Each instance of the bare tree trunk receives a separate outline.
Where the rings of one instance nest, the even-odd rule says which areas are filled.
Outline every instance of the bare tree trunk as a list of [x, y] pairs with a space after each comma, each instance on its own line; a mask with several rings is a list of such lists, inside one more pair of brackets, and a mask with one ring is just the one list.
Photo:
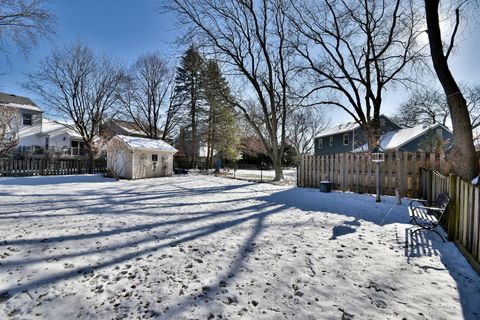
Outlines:
[[273, 167], [274, 165], [275, 176], [273, 181], [280, 181], [284, 179], [282, 163], [281, 164], [281, 159], [275, 156], [274, 155], [272, 158]]
[[[453, 144], [452, 149], [447, 152], [447, 159], [451, 163], [454, 173], [465, 179], [471, 179], [477, 176], [479, 172], [479, 165], [473, 142], [472, 128], [468, 111], [467, 104], [448, 66], [448, 56], [450, 48], [445, 55], [442, 41], [440, 28], [438, 11], [439, 7], [439, 0], [425, 0], [425, 7], [429, 42], [433, 65], [439, 80], [445, 92], [450, 110], [452, 120], [453, 132]], [[457, 24], [458, 22], [458, 8], [457, 10]]]

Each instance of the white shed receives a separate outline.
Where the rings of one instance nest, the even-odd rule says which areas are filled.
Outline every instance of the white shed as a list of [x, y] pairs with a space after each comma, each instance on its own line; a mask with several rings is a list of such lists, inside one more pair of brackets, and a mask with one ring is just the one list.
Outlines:
[[116, 174], [118, 177], [130, 179], [137, 179], [170, 176], [173, 174], [173, 156], [177, 151], [176, 149], [164, 141], [160, 140], [136, 137], [120, 135], [116, 135], [107, 143], [107, 168]]

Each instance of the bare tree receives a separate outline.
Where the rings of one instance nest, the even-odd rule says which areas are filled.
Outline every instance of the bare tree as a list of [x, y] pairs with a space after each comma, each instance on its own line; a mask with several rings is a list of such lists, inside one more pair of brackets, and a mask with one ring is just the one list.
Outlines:
[[245, 87], [242, 91], [242, 97], [236, 97], [235, 105], [243, 114], [254, 130], [263, 145], [275, 168], [275, 180], [283, 180], [283, 171], [281, 165], [281, 161], [285, 146], [286, 136], [286, 123], [289, 109], [293, 104], [289, 100], [295, 87], [293, 78], [295, 74], [293, 50], [289, 47], [287, 39], [289, 32], [289, 22], [285, 14], [289, 10], [287, 0], [242, 1], [232, 0], [223, 1], [211, 0], [174, 0], [167, 4], [168, 8], [180, 14], [180, 21], [184, 22], [189, 28], [188, 36], [196, 37], [210, 53], [216, 56], [239, 82], [242, 81]]
[[444, 96], [441, 92], [432, 88], [426, 88], [424, 89], [414, 91], [409, 97], [407, 101], [402, 104], [393, 119], [394, 119], [396, 123], [403, 127], [413, 127], [419, 124], [432, 124], [439, 123], [446, 125], [449, 115], [449, 109]]
[[305, 70], [316, 84], [312, 92], [327, 92], [331, 94], [324, 94], [319, 104], [334, 105], [344, 110], [358, 123], [364, 128], [367, 134], [370, 148], [376, 147], [380, 134], [380, 116], [385, 90], [390, 86], [408, 81], [405, 71], [423, 58], [422, 48], [419, 44], [418, 39], [422, 32], [421, 18], [411, 1], [396, 0], [392, 1], [370, 0], [336, 0], [318, 1], [308, 0], [298, 1], [290, 0], [295, 9], [291, 19], [296, 28], [298, 36], [294, 44], [298, 53], [303, 57]]
[[106, 57], [97, 57], [87, 45], [80, 43], [76, 43], [61, 49], [55, 49], [41, 64], [36, 72], [29, 74], [29, 81], [25, 84], [26, 88], [42, 97], [51, 112], [71, 123], [70, 127], [78, 131], [82, 137], [91, 158], [95, 156], [96, 151], [95, 140], [101, 125], [106, 122], [113, 113], [113, 107], [118, 101], [117, 91], [124, 78], [124, 71], [110, 59]]
[[463, 1], [455, 10], [455, 26], [452, 33], [448, 47], [445, 50], [440, 28], [439, 11], [440, 0], [425, 0], [425, 7], [427, 28], [431, 57], [435, 71], [447, 98], [447, 102], [450, 108], [453, 130], [453, 143], [452, 147], [447, 154], [447, 158], [452, 165], [452, 169], [456, 174], [465, 179], [471, 179], [475, 177], [479, 174], [479, 165], [473, 142], [472, 128], [466, 100], [452, 74], [449, 68], [448, 59], [454, 46], [456, 35], [460, 21], [460, 11]]
[[183, 121], [184, 115], [182, 107], [183, 103], [181, 98], [179, 97], [177, 92], [171, 88], [169, 95], [168, 104], [164, 117], [165, 119], [163, 123], [163, 127], [162, 140], [166, 140], [166, 139], [171, 137], [173, 133], [179, 126]]
[[476, 82], [476, 84], [464, 86], [463, 89], [464, 95], [466, 99], [467, 106], [470, 117], [472, 127], [474, 130], [480, 128], [480, 84]]
[[12, 45], [24, 54], [27, 54], [32, 47], [37, 44], [38, 40], [42, 37], [47, 37], [53, 33], [54, 24], [54, 16], [46, 5], [48, 1], [40, 0], [0, 0], [0, 50], [8, 59], [8, 54]]
[[19, 121], [17, 113], [15, 109], [11, 107], [5, 106], [0, 106], [0, 159], [10, 154], [16, 146], [18, 141], [18, 137]]
[[129, 71], [125, 87], [120, 93], [122, 105], [127, 114], [147, 137], [155, 139], [163, 138], [164, 134], [160, 128], [165, 113], [168, 118], [164, 120], [169, 123], [167, 127], [171, 126], [171, 119], [167, 116], [172, 115], [168, 111], [172, 105], [171, 97], [170, 93], [173, 81], [172, 73], [168, 66], [166, 61], [157, 53], [146, 54], [138, 58]]
[[[406, 127], [412, 127], [419, 124], [431, 124], [440, 123], [447, 126], [450, 115], [450, 110], [447, 101], [443, 92], [435, 88], [424, 88], [417, 90], [411, 94], [406, 102], [402, 104], [393, 119], [400, 125]], [[473, 85], [461, 85], [464, 94], [473, 129], [480, 127], [480, 85], [477, 84]]]
[[314, 149], [314, 140], [316, 136], [327, 128], [328, 123], [322, 113], [314, 109], [303, 109], [294, 110], [292, 116], [288, 120], [287, 133], [288, 139], [295, 148], [298, 154], [310, 154]]
[[132, 161], [127, 159], [126, 154], [131, 152], [125, 148], [125, 144], [121, 142], [119, 138], [113, 138], [108, 141], [104, 141], [105, 145], [108, 145], [106, 175], [114, 178], [118, 181], [122, 176], [125, 176], [127, 168], [131, 165]]

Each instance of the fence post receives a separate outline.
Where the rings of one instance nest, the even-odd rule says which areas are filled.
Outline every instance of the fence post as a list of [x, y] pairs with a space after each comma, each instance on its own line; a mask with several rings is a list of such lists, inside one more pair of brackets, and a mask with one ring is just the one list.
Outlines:
[[433, 172], [432, 170], [428, 170], [427, 173], [427, 179], [426, 183], [427, 189], [426, 191], [427, 195], [427, 199], [430, 204], [432, 201], [432, 190], [433, 176]]
[[448, 224], [447, 222], [448, 230], [448, 241], [454, 241], [457, 235], [459, 216], [459, 212], [457, 209], [457, 205], [456, 201], [457, 197], [456, 193], [457, 189], [457, 177], [450, 174], [448, 178], [449, 180], [449, 187], [448, 194], [450, 199], [448, 215]]

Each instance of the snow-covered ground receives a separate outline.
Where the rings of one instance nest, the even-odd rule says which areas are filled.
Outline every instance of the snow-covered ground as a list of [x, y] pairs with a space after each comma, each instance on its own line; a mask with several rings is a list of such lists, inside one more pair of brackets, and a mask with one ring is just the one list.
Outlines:
[[[223, 170], [222, 173], [227, 177], [239, 179], [244, 180], [261, 181], [265, 182], [272, 181], [275, 176], [275, 170], [267, 170], [245, 169], [241, 169], [235, 170], [231, 169], [229, 170]], [[297, 173], [296, 169], [283, 169], [284, 179], [285, 184], [295, 185], [297, 178]]]
[[410, 240], [407, 205], [396, 206], [391, 198], [377, 205], [372, 196], [336, 193], [324, 194], [315, 190], [248, 182], [211, 176], [188, 175], [169, 178], [117, 182], [96, 176], [0, 178], [0, 319], [129, 319], [146, 318], [169, 319], [480, 319], [480, 279], [452, 243], [444, 243], [433, 233], [417, 233]]

